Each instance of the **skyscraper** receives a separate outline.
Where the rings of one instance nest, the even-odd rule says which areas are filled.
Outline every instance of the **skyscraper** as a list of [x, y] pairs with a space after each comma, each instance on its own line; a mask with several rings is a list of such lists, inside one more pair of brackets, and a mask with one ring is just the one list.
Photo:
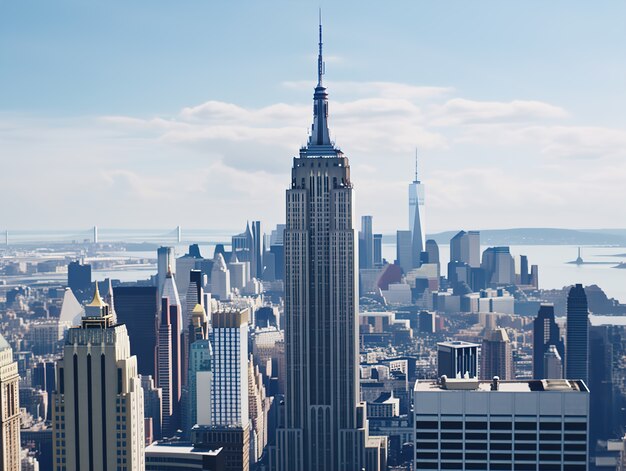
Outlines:
[[55, 469], [71, 471], [83, 469], [114, 470], [144, 470], [144, 415], [143, 392], [137, 370], [136, 357], [131, 355], [129, 338], [124, 325], [114, 325], [108, 306], [102, 299], [96, 286], [93, 300], [86, 307], [81, 326], [68, 329], [62, 358], [57, 364], [58, 388], [53, 395], [53, 440]]
[[[205, 449], [223, 448], [228, 471], [245, 471], [249, 469], [250, 436], [248, 366], [248, 331], [249, 309], [219, 310], [213, 314], [210, 336], [212, 350], [210, 361], [210, 372], [203, 368], [204, 373], [197, 379], [199, 387], [208, 387], [210, 391], [208, 399], [205, 394], [209, 391], [203, 391], [204, 397], [198, 396], [197, 411], [198, 426], [192, 428], [192, 441], [198, 447]], [[205, 350], [196, 358], [201, 362], [207, 359], [207, 353], [211, 354]], [[202, 341], [193, 344], [203, 345]]]
[[359, 269], [368, 269], [373, 267], [374, 253], [374, 243], [372, 225], [372, 216], [362, 216], [361, 221], [361, 231], [359, 231]]
[[176, 273], [175, 256], [173, 247], [163, 246], [157, 249], [157, 287], [159, 294], [159, 299], [160, 299], [164, 282], [168, 272], [174, 274]]
[[[561, 360], [564, 355], [564, 347], [559, 328], [555, 320], [554, 309], [553, 305], [541, 304], [537, 317], [533, 323], [533, 375], [534, 379], [556, 379], [553, 374], [546, 376], [545, 365], [545, 355], [550, 351], [550, 347], [554, 346]], [[554, 360], [550, 363], [554, 366]], [[561, 378], [563, 373], [561, 370]]]
[[228, 300], [230, 296], [230, 272], [221, 253], [218, 253], [214, 259], [211, 275], [211, 295], [218, 297], [222, 301]]
[[587, 385], [589, 376], [589, 324], [587, 298], [582, 284], [577, 284], [569, 290], [567, 302], [567, 344], [565, 361], [566, 367], [566, 378], [577, 379], [582, 379]]
[[159, 308], [158, 290], [153, 286], [132, 286], [130, 287], [114, 287], [114, 295], [116, 302], [117, 319], [119, 323], [125, 324], [131, 344], [131, 354], [137, 357], [138, 374], [156, 376], [155, 363], [155, 352], [157, 341], [156, 337]]
[[450, 240], [450, 261], [466, 262], [471, 268], [476, 268], [480, 267], [480, 231], [460, 231]]
[[314, 120], [308, 143], [293, 160], [291, 185], [286, 194], [286, 228], [284, 234], [285, 262], [285, 296], [287, 383], [285, 402], [285, 425], [278, 431], [277, 444], [278, 451], [277, 462], [279, 471], [298, 470], [362, 470], [370, 453], [379, 453], [382, 441], [367, 437], [364, 405], [359, 403], [357, 304], [358, 283], [355, 256], [356, 243], [353, 208], [354, 189], [350, 177], [349, 161], [330, 139], [328, 124], [328, 96], [322, 81], [323, 71], [321, 25], [320, 26], [318, 81], [314, 95]]
[[20, 471], [20, 418], [19, 395], [19, 378], [17, 362], [13, 361], [13, 353], [11, 347], [4, 337], [0, 333], [0, 446], [0, 470], [5, 471]]
[[75, 294], [89, 289], [91, 285], [91, 265], [87, 264], [83, 264], [79, 261], [74, 261], [69, 263], [68, 268], [68, 285]]
[[252, 236], [251, 259], [251, 268], [253, 276], [258, 279], [262, 279], [264, 265], [262, 255], [263, 255], [262, 248], [263, 233], [261, 231], [261, 225], [260, 221], [252, 221]]
[[424, 227], [425, 219], [425, 190], [424, 186], [418, 178], [417, 157], [417, 151], [416, 149], [415, 164], [415, 177], [413, 182], [409, 184], [409, 230], [411, 231], [412, 243], [413, 268], [420, 266], [420, 255], [425, 249], [425, 231]]
[[373, 263], [374, 267], [378, 268], [382, 267], [383, 262], [382, 249], [382, 244], [383, 234], [373, 234]]
[[481, 356], [481, 363], [480, 378], [484, 380], [490, 380], [497, 375], [500, 380], [514, 380], [512, 353], [510, 341], [506, 332], [503, 328], [498, 328], [487, 333], [482, 343]]
[[182, 356], [184, 352], [182, 347], [183, 341], [181, 308], [173, 275], [169, 271], [163, 286], [163, 296], [161, 300], [161, 315], [158, 328], [157, 345], [157, 386], [162, 389], [163, 407], [163, 435], [167, 437], [172, 435], [180, 427], [180, 411], [182, 387], [182, 371], [184, 363]]
[[402, 230], [398, 230], [396, 236], [396, 259], [397, 263], [405, 274], [409, 272], [413, 266], [411, 231]]

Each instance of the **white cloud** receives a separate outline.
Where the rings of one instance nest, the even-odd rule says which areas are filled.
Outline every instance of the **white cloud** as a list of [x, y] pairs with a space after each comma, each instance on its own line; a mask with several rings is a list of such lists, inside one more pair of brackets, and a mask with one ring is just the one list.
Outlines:
[[[622, 202], [626, 199], [625, 168], [626, 131], [578, 123], [560, 106], [532, 100], [484, 101], [465, 99], [448, 87], [426, 87], [384, 82], [331, 82], [330, 122], [332, 136], [350, 158], [357, 195], [357, 212], [373, 214], [377, 231], [389, 232], [406, 227], [407, 183], [412, 179], [414, 148], [420, 148], [420, 174], [427, 187], [427, 231], [470, 227], [572, 225], [572, 205], [575, 200], [586, 211], [585, 223], [591, 226], [615, 225], [609, 215], [623, 214]], [[84, 220], [96, 207], [101, 226], [132, 227], [174, 226], [223, 228], [237, 227], [248, 218], [261, 218], [270, 226], [284, 219], [284, 192], [289, 183], [291, 159], [306, 141], [313, 106], [303, 98], [302, 103], [277, 103], [257, 108], [213, 99], [164, 116], [111, 116], [64, 119], [0, 115], [0, 200], [21, 202], [2, 207], [2, 218], [9, 227], [83, 227], [97, 222]], [[299, 89], [304, 82], [286, 82], [286, 86]]]

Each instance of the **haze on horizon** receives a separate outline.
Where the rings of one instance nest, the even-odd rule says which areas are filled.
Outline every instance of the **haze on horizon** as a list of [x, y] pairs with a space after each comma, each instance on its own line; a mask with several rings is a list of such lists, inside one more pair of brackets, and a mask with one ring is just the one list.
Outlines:
[[[0, 230], [106, 227], [142, 228], [173, 227], [221, 229], [243, 227], [246, 219], [262, 219], [267, 230], [284, 219], [284, 201], [292, 159], [306, 139], [311, 122], [317, 47], [317, 2], [224, 3], [114, 2], [95, 5], [68, 0], [51, 3], [39, 1], [5, 3], [0, 8], [0, 200]], [[353, 1], [323, 5], [325, 54], [332, 137], [350, 159], [356, 192], [356, 215], [372, 214], [376, 232], [390, 233], [408, 226], [407, 184], [413, 179], [415, 147], [419, 149], [419, 177], [426, 185], [426, 228], [429, 233], [465, 228], [561, 227], [583, 229], [624, 226], [626, 191], [626, 104], [623, 19], [626, 7], [622, 2], [479, 3], [413, 2], [406, 0], [387, 5]]]

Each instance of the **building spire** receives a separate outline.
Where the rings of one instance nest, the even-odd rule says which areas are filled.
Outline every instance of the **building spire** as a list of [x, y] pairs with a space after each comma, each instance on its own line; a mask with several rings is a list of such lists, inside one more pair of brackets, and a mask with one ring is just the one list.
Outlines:
[[414, 182], [419, 182], [418, 177], [418, 150], [416, 146], [415, 153], [415, 175]]
[[325, 68], [323, 60], [323, 54], [322, 50], [323, 46], [322, 35], [322, 26], [321, 7], [319, 10], [319, 43], [318, 66], [318, 87], [322, 86], [322, 77], [325, 72]]
[[323, 48], [321, 14], [321, 8], [319, 11], [319, 43], [318, 66], [318, 81], [314, 95], [314, 119], [312, 129], [307, 146], [309, 150], [316, 148], [316, 153], [321, 147], [328, 148], [324, 151], [332, 151], [333, 146], [331, 142], [328, 127], [328, 96], [326, 89], [323, 85], [323, 77], [325, 70], [322, 47]]

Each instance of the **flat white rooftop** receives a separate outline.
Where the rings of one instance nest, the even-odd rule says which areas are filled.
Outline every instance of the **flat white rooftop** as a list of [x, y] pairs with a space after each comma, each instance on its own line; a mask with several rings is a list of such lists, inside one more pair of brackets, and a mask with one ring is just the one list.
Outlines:
[[414, 392], [459, 391], [486, 392], [513, 392], [517, 393], [522, 392], [569, 392], [573, 393], [577, 392], [588, 393], [589, 391], [584, 382], [577, 380], [564, 380], [560, 379], [550, 380], [502, 381], [497, 381], [497, 389], [494, 390], [494, 381], [483, 381], [472, 379], [447, 379], [441, 382], [431, 381], [416, 381], [414, 388]]

